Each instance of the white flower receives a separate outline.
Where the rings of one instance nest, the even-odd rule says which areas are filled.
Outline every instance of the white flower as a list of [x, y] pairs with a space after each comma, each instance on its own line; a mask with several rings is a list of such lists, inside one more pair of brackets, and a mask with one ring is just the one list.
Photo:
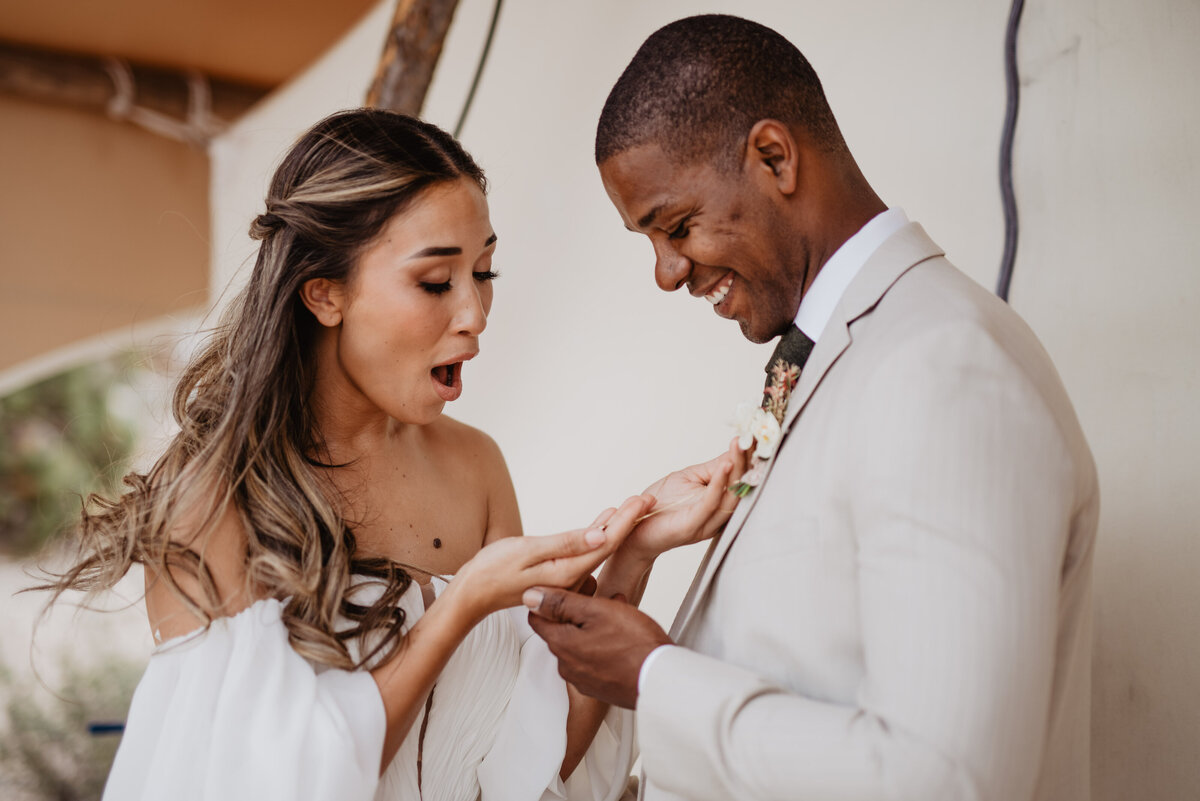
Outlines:
[[755, 442], [754, 434], [756, 417], [762, 410], [757, 404], [743, 402], [739, 403], [735, 413], [734, 426], [739, 437], [738, 446], [743, 451], [748, 450]]
[[757, 442], [755, 456], [763, 460], [771, 458], [777, 448], [781, 432], [779, 424], [774, 415], [758, 406], [748, 403], [740, 403], [735, 414], [735, 425], [738, 436], [738, 447], [745, 451]]
[[775, 452], [781, 438], [781, 427], [774, 415], [769, 412], [760, 409], [759, 414], [755, 416], [753, 436], [757, 444], [755, 456], [764, 460], [770, 459]]

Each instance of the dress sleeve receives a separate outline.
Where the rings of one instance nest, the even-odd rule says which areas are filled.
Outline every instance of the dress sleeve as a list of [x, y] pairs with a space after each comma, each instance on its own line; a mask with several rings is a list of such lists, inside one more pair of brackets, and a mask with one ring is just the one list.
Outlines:
[[169, 642], [155, 652], [134, 695], [125, 732], [105, 789], [104, 801], [164, 799], [206, 801], [340, 799], [370, 801], [378, 780], [385, 727], [384, 706], [373, 678], [366, 672], [328, 670], [319, 673], [289, 645], [278, 600], [262, 600], [235, 616], [214, 621], [207, 630]]
[[566, 747], [566, 724], [569, 706], [566, 684], [557, 672], [557, 661], [528, 625], [525, 608], [509, 610], [522, 641], [520, 667], [508, 706], [492, 747], [478, 769], [478, 777], [483, 797], [491, 801], [517, 801], [521, 799], [540, 799], [544, 801], [615, 801], [634, 798], [626, 789], [636, 752], [633, 713], [616, 707], [611, 708], [579, 766], [565, 782], [558, 777]]

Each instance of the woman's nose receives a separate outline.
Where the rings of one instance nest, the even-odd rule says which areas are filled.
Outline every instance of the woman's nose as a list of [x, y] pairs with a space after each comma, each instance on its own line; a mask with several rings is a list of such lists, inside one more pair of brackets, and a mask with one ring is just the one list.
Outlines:
[[484, 288], [472, 281], [472, 285], [464, 292], [455, 318], [455, 327], [458, 332], [477, 337], [486, 327], [488, 310], [482, 295]]
[[658, 286], [664, 291], [671, 292], [681, 288], [686, 282], [691, 272], [691, 262], [670, 244], [668, 240], [652, 241], [655, 254], [655, 279]]

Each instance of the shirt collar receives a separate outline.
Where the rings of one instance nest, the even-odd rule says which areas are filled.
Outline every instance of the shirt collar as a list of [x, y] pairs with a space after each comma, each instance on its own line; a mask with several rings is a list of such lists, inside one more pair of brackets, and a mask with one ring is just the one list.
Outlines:
[[814, 341], [819, 339], [846, 289], [866, 262], [891, 235], [909, 222], [904, 210], [894, 207], [878, 214], [842, 244], [821, 268], [809, 289], [803, 296], [795, 320], [796, 326]]

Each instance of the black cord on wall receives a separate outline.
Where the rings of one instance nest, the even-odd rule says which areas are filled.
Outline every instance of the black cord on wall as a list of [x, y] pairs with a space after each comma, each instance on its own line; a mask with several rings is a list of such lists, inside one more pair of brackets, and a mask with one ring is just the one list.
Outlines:
[[1000, 182], [1005, 226], [1004, 247], [996, 292], [998, 296], [1007, 302], [1013, 271], [1018, 239], [1018, 214], [1012, 179], [1013, 142], [1018, 109], [1020, 87], [1016, 59], [1018, 31], [1024, 0], [1013, 0], [1007, 26], [1005, 42], [1005, 73], [1007, 88], [1007, 103], [1000, 150]]
[[502, 0], [496, 0], [491, 17], [489, 28], [474, 76], [453, 134], [456, 139], [460, 136], [474, 99], [491, 48], [501, 9]]

